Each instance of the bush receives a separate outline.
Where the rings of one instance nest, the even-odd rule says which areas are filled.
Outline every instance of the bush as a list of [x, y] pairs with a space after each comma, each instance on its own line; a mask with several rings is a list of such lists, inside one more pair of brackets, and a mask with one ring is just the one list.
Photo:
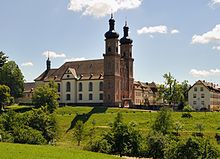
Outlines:
[[184, 118], [191, 118], [192, 116], [189, 112], [185, 112], [184, 114], [183, 112], [181, 117]]
[[46, 142], [46, 141], [42, 135], [42, 132], [38, 131], [39, 130], [34, 130], [33, 128], [26, 126], [23, 125], [23, 126], [15, 128], [13, 135], [14, 137], [14, 141], [15, 143], [19, 143], [36, 144], [45, 144]]
[[148, 153], [149, 156], [147, 157], [159, 158], [163, 158], [164, 156], [166, 146], [169, 145], [168, 142], [168, 141], [167, 137], [160, 133], [155, 132], [157, 133], [151, 134], [149, 135], [147, 139]]

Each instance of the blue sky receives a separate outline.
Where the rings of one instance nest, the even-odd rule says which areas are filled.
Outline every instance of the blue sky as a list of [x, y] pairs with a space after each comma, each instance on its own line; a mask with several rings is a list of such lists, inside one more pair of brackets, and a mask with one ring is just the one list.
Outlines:
[[32, 81], [45, 70], [45, 64], [47, 52], [50, 51], [52, 66], [54, 68], [61, 66], [65, 61], [69, 60], [92, 59], [103, 58], [104, 48], [104, 34], [108, 29], [108, 21], [110, 17], [109, 13], [113, 10], [116, 23], [116, 31], [122, 36], [123, 28], [126, 18], [130, 29], [130, 36], [133, 40], [134, 72], [136, 80], [148, 82], [154, 81], [160, 83], [164, 81], [162, 74], [171, 72], [178, 81], [188, 80], [191, 84], [197, 80], [202, 79], [220, 84], [220, 0], [119, 0], [36, 0], [22, 0], [16, 1], [0, 0], [0, 50], [4, 52], [9, 56], [10, 60], [15, 60], [21, 69], [25, 77], [26, 81]]

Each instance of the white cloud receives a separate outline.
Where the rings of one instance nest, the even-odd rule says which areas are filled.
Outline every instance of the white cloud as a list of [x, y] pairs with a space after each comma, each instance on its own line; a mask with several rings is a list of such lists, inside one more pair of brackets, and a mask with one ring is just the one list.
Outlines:
[[77, 61], [81, 61], [88, 60], [86, 58], [82, 57], [78, 58], [75, 58], [65, 59], [64, 62]]
[[210, 2], [210, 6], [212, 6], [220, 4], [220, 0], [211, 0]]
[[158, 25], [160, 26], [156, 26], [144, 27], [138, 30], [137, 29], [137, 33], [140, 35], [141, 34], [153, 34], [154, 33], [167, 34], [167, 29], [168, 31], [167, 26], [163, 25]]
[[211, 42], [220, 42], [220, 24], [219, 24], [215, 26], [212, 30], [205, 33], [201, 35], [194, 35], [192, 38], [192, 42], [190, 43], [195, 44], [197, 43], [202, 44], [207, 44]]
[[113, 13], [118, 11], [119, 10], [125, 10], [132, 9], [136, 8], [140, 6], [142, 2], [142, 0], [70, 0], [68, 7], [68, 9], [73, 11], [76, 12], [82, 12], [83, 15], [89, 15], [97, 17], [102, 17], [113, 12]]
[[179, 33], [179, 30], [175, 29], [173, 29], [172, 31], [171, 29], [171, 34], [175, 34]]
[[42, 53], [42, 55], [48, 57], [49, 56], [51, 58], [64, 58], [67, 56], [63, 53], [57, 53], [53, 51], [46, 51]]
[[216, 76], [220, 76], [220, 69], [215, 69], [205, 70], [201, 70], [191, 69], [190, 74], [195, 77], [201, 77]]
[[212, 48], [213, 50], [217, 50], [220, 51], [220, 46], [213, 46]]
[[26, 63], [22, 63], [21, 66], [26, 67], [33, 66], [33, 63], [31, 62], [24, 62]]

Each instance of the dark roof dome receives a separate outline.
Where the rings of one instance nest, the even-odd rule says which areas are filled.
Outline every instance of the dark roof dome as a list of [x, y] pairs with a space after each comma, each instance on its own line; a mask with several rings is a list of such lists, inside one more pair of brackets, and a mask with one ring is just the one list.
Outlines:
[[126, 22], [124, 27], [123, 28], [124, 32], [124, 36], [120, 39], [120, 43], [123, 44], [132, 44], [133, 40], [129, 37], [128, 33], [129, 31], [129, 27], [127, 26], [127, 22]]
[[109, 21], [109, 32], [108, 30], [105, 34], [105, 37], [106, 39], [117, 38], [119, 37], [119, 34], [114, 30], [115, 20], [114, 21], [113, 16], [111, 13], [111, 17]]

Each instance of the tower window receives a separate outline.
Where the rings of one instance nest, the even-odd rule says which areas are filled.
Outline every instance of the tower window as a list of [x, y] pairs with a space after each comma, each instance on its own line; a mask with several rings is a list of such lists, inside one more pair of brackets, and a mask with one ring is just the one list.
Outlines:
[[116, 47], [116, 52], [118, 52], [118, 47]]
[[89, 91], [93, 91], [93, 83], [91, 82], [89, 82]]
[[79, 86], [79, 91], [82, 91], [82, 83], [80, 81]]
[[111, 47], [108, 47], [108, 52], [111, 52]]
[[72, 83], [68, 82], [66, 84], [66, 92], [70, 92], [71, 90], [71, 84]]

